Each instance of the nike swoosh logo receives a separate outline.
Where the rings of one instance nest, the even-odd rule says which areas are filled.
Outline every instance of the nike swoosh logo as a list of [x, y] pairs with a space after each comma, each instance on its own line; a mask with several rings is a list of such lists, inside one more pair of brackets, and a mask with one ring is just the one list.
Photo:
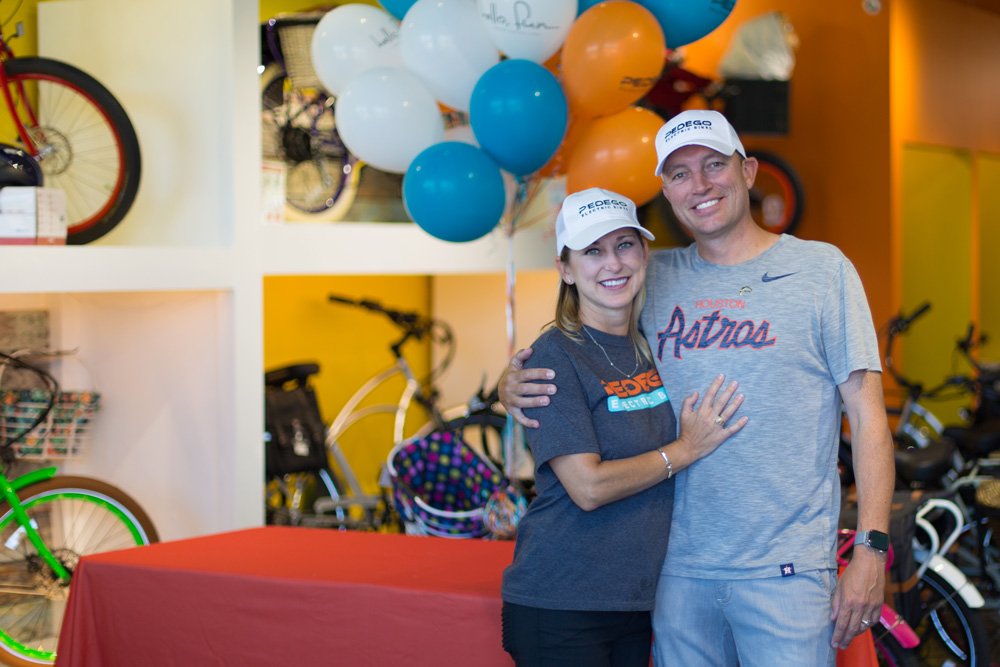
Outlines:
[[761, 279], [765, 283], [777, 280], [790, 276], [794, 275], [798, 272], [789, 273], [775, 276], [769, 276], [767, 272], [764, 273]]

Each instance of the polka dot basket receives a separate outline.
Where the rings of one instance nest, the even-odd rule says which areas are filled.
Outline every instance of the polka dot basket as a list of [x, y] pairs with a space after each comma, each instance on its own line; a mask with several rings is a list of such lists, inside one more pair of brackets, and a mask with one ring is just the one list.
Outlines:
[[433, 432], [425, 437], [402, 443], [393, 449], [388, 458], [388, 469], [392, 482], [393, 498], [397, 509], [404, 522], [407, 534], [426, 535], [454, 538], [475, 538], [491, 536], [491, 532], [484, 522], [485, 507], [496, 492], [507, 488], [507, 481], [494, 465], [467, 445], [457, 432]]

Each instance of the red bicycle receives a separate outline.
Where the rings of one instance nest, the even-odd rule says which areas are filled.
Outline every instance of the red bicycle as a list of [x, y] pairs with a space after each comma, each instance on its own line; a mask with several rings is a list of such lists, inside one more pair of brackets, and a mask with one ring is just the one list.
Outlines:
[[[121, 221], [135, 200], [141, 172], [141, 158], [138, 140], [130, 119], [117, 99], [94, 77], [67, 63], [43, 57], [16, 57], [0, 24], [0, 77], [4, 106], [13, 125], [11, 136], [0, 135], [0, 141], [20, 146], [36, 160], [42, 169], [45, 185], [63, 190], [66, 196], [69, 244], [85, 244], [104, 236]], [[23, 35], [22, 25], [17, 23], [14, 37]]]

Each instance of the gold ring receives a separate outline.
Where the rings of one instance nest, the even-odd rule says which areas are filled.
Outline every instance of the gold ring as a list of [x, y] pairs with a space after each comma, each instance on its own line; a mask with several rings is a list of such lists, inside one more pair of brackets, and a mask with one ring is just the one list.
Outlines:
[[725, 420], [723, 419], [721, 415], [717, 415], [719, 416], [716, 416], [714, 422], [718, 425], [722, 426]]

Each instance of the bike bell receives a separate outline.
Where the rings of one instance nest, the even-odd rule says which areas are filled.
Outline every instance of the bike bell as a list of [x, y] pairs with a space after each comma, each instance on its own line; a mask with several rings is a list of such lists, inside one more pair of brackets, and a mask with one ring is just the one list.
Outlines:
[[42, 169], [36, 160], [29, 154], [19, 147], [7, 144], [0, 144], [0, 188], [8, 186], [42, 186], [44, 179]]

